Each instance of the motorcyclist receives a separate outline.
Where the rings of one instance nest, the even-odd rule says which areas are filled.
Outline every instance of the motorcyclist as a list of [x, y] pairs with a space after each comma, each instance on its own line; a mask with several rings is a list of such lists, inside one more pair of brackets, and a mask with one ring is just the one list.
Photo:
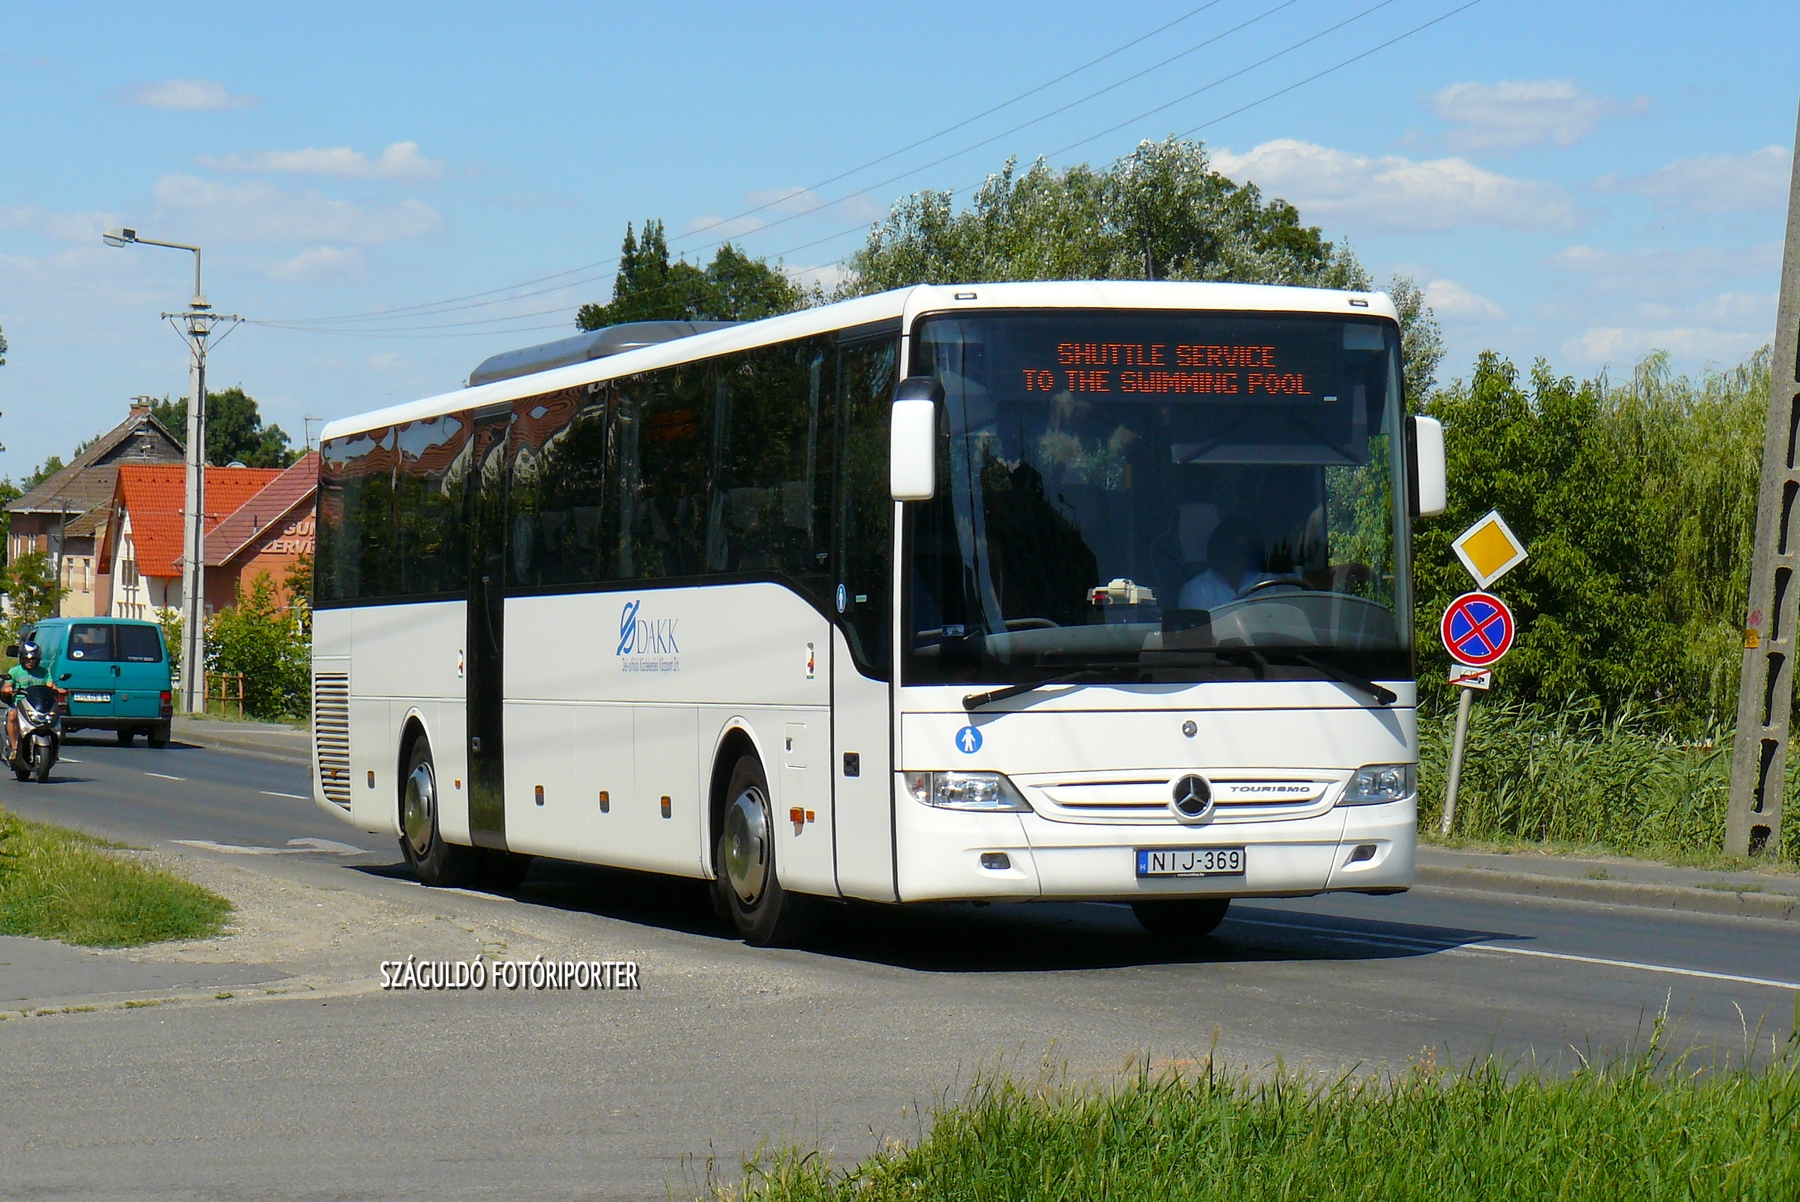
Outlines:
[[20, 648], [19, 662], [10, 669], [5, 680], [0, 682], [0, 701], [6, 705], [6, 750], [9, 758], [19, 739], [19, 721], [15, 700], [20, 693], [33, 686], [50, 684], [49, 670], [44, 666], [41, 648], [35, 642], [27, 641]]

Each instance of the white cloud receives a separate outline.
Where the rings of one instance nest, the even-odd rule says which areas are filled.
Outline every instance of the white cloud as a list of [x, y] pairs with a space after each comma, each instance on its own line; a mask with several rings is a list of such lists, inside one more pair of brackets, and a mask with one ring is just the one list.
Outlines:
[[57, 241], [78, 244], [97, 240], [104, 230], [119, 223], [116, 215], [103, 213], [56, 213], [33, 206], [0, 206], [0, 229], [26, 229]]
[[291, 258], [271, 267], [268, 272], [272, 278], [294, 282], [339, 281], [360, 276], [366, 266], [361, 249], [330, 246], [313, 246], [302, 250]]
[[375, 159], [349, 147], [267, 151], [247, 156], [231, 155], [220, 157], [200, 156], [200, 164], [211, 169], [235, 172], [261, 172], [327, 176], [341, 178], [420, 181], [441, 179], [449, 172], [446, 162], [422, 157], [417, 143], [406, 141], [391, 144]]
[[219, 111], [252, 106], [260, 102], [258, 97], [247, 95], [234, 95], [223, 85], [214, 81], [199, 79], [172, 79], [160, 81], [133, 83], [118, 90], [113, 97], [121, 103], [178, 111]]
[[1780, 271], [1782, 244], [1776, 240], [1744, 248], [1699, 247], [1686, 249], [1640, 248], [1625, 252], [1606, 251], [1583, 245], [1569, 246], [1547, 258], [1546, 265], [1587, 278], [1595, 292], [1627, 295], [1642, 299], [1670, 296], [1684, 298], [1731, 280], [1773, 275]]
[[374, 244], [421, 235], [439, 224], [438, 212], [418, 200], [408, 199], [392, 205], [366, 206], [328, 198], [318, 193], [283, 190], [262, 181], [222, 184], [189, 176], [173, 175], [159, 179], [153, 190], [154, 197], [166, 209], [191, 219], [187, 224], [205, 229], [215, 238], [282, 243]]
[[1773, 145], [1743, 155], [1717, 154], [1677, 160], [1647, 174], [1635, 177], [1607, 176], [1595, 182], [1596, 190], [1650, 196], [1659, 207], [1702, 213], [1723, 213], [1780, 210], [1787, 201], [1792, 169], [1791, 153], [1787, 147]]
[[1424, 298], [1438, 317], [1468, 321], [1491, 321], [1504, 319], [1505, 314], [1498, 306], [1488, 299], [1449, 279], [1435, 279], [1423, 287]]
[[1593, 327], [1564, 344], [1563, 352], [1599, 364], [1637, 361], [1653, 350], [1664, 350], [1685, 359], [1736, 360], [1768, 340], [1768, 332], [1718, 330], [1699, 326], [1655, 327]]
[[1570, 229], [1580, 224], [1582, 216], [1566, 192], [1558, 186], [1499, 175], [1458, 157], [1417, 161], [1400, 156], [1366, 157], [1292, 139], [1277, 139], [1240, 155], [1221, 149], [1212, 155], [1213, 166], [1236, 180], [1255, 182], [1265, 193], [1278, 195], [1298, 205], [1309, 221], [1328, 220], [1351, 226], [1355, 232], [1423, 232], [1487, 226], [1532, 230]]
[[840, 282], [844, 281], [850, 270], [842, 263], [829, 263], [818, 266], [796, 267], [785, 268], [786, 274], [798, 285], [803, 288], [810, 288], [816, 286], [829, 296]]
[[1455, 125], [1441, 137], [1444, 145], [1453, 150], [1476, 152], [1487, 150], [1507, 151], [1548, 142], [1568, 148], [1587, 138], [1604, 118], [1622, 112], [1643, 112], [1648, 106], [1648, 97], [1640, 97], [1627, 106], [1616, 100], [1583, 91], [1572, 80], [1541, 80], [1537, 81], [1503, 81], [1497, 84], [1455, 83], [1426, 98], [1426, 104], [1439, 117]]

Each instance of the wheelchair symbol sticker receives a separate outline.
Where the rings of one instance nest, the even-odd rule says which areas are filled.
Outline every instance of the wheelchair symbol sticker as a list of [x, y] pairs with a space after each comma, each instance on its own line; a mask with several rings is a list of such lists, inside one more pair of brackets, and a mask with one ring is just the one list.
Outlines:
[[972, 726], [966, 726], [957, 733], [955, 740], [957, 747], [965, 754], [973, 754], [981, 748], [983, 739], [980, 732]]

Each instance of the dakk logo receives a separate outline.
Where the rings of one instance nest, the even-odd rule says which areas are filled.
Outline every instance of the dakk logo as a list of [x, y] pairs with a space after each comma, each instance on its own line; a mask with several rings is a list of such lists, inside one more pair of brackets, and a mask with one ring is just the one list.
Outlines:
[[621, 613], [616, 653], [626, 671], [670, 672], [679, 670], [679, 649], [676, 638], [677, 618], [656, 618], [640, 617], [641, 600], [635, 599], [625, 603]]

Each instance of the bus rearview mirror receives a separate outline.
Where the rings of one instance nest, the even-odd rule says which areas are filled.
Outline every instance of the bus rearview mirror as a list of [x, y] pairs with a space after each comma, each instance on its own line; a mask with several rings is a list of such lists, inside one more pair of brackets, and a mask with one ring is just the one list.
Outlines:
[[928, 501], [935, 495], [935, 473], [937, 457], [937, 408], [944, 395], [941, 383], [933, 377], [913, 376], [902, 380], [897, 389], [891, 411], [890, 440], [890, 473], [891, 495], [896, 501]]
[[1441, 515], [1447, 509], [1447, 473], [1443, 427], [1437, 419], [1423, 416], [1409, 418], [1412, 427], [1411, 438], [1414, 512], [1418, 516], [1427, 517]]

